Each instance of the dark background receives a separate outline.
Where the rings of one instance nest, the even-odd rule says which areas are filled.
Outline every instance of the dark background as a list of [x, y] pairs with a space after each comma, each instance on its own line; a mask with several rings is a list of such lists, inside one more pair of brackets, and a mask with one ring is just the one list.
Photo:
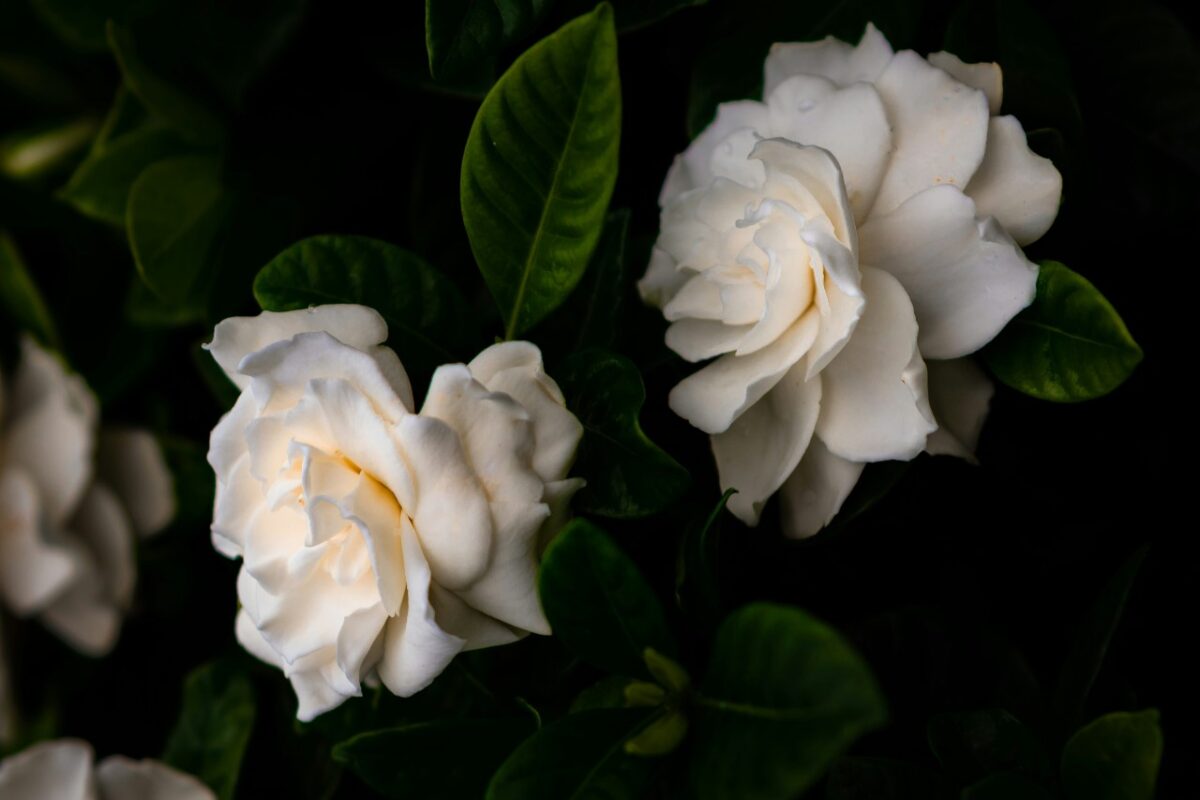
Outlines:
[[[1027, 254], [1062, 261], [1091, 280], [1116, 306], [1147, 355], [1129, 382], [1109, 397], [1078, 405], [1050, 405], [999, 386], [979, 449], [980, 466], [922, 456], [908, 469], [873, 467], [849, 507], [864, 507], [871, 485], [893, 487], [855, 518], [802, 543], [780, 538], [772, 504], [758, 530], [722, 520], [720, 566], [726, 605], [764, 598], [799, 605], [839, 627], [869, 659], [892, 707], [892, 723], [856, 745], [855, 753], [934, 765], [924, 729], [934, 713], [1003, 707], [1054, 742], [1064, 736], [1051, 704], [1074, 635], [1113, 574], [1141, 547], [1151, 545], [1082, 720], [1115, 710], [1159, 707], [1167, 740], [1159, 795], [1189, 786], [1195, 671], [1182, 653], [1193, 637], [1197, 569], [1188, 546], [1193, 395], [1183, 377], [1193, 363], [1195, 303], [1187, 288], [1194, 270], [1200, 163], [1200, 51], [1180, 9], [1157, 3], [1055, 2], [1020, 8], [1003, 2], [841, 3], [712, 1], [620, 38], [624, 123], [614, 208], [631, 208], [633, 241], [619, 350], [641, 366], [649, 394], [642, 421], [649, 435], [693, 471], [693, 487], [669, 514], [640, 522], [607, 525], [669, 600], [679, 536], [713, 507], [719, 494], [705, 438], [666, 411], [665, 394], [686, 371], [661, 345], [663, 322], [639, 304], [633, 285], [657, 228], [656, 193], [672, 157], [687, 145], [694, 85], [715, 87], [725, 100], [754, 94], [766, 43], [835, 33], [854, 40], [870, 17], [897, 48], [949, 49], [969, 60], [999, 60], [1006, 73], [1004, 113], [1017, 113], [1035, 146], [1064, 172], [1064, 201], [1057, 224]], [[201, 460], [208, 432], [223, 409], [197, 370], [194, 349], [224, 315], [256, 311], [249, 284], [257, 268], [294, 239], [322, 232], [376, 236], [415, 251], [452, 277], [477, 309], [476, 350], [503, 331], [467, 247], [458, 207], [458, 170], [478, 95], [433, 84], [424, 73], [423, 13], [418, 2], [313, 1], [283, 50], [258, 75], [232, 114], [226, 176], [240, 203], [213, 269], [218, 273], [207, 324], [166, 331], [119, 322], [133, 271], [124, 235], [78, 215], [52, 195], [63, 174], [34, 184], [0, 183], [0, 226], [12, 231], [63, 329], [67, 354], [102, 396], [106, 417], [150, 424], [169, 436], [169, 453], [184, 491], [181, 519], [165, 536], [142, 547], [138, 604], [111, 659], [95, 663], [71, 654], [34, 625], [11, 625], [22, 710], [107, 751], [156, 757], [178, 711], [180, 675], [216, 655], [238, 653], [232, 638], [235, 566], [214, 553], [206, 539], [210, 475]], [[104, 114], [120, 77], [110, 57], [71, 54], [18, 0], [4, 0], [0, 52], [37, 52], [69, 76], [77, 106]], [[243, 775], [242, 797], [265, 796], [300, 758], [277, 738], [293, 736], [289, 691], [276, 671], [256, 670], [260, 720]], [[1, 131], [13, 130], [47, 113], [46, 103], [0, 90]], [[563, 1], [501, 65], [584, 6]], [[545, 642], [512, 647], [526, 658], [558, 658]], [[502, 673], [508, 654], [475, 665]], [[707, 635], [699, 628], [691, 644], [702, 659]], [[7, 357], [15, 338], [3, 330]]]

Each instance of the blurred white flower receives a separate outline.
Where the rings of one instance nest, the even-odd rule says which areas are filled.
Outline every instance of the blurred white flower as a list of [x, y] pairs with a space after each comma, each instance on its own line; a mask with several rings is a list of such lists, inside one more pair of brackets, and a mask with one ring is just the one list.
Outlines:
[[757, 524], [764, 503], [782, 487], [784, 531], [793, 536], [812, 535], [833, 518], [868, 462], [912, 458], [923, 450], [971, 457], [992, 394], [989, 379], [965, 357], [991, 340], [1034, 296], [1037, 271], [1019, 248], [1041, 237], [1057, 215], [1062, 179], [1051, 163], [1029, 151], [1022, 126], [1012, 116], [999, 116], [1002, 76], [997, 64], [966, 64], [946, 52], [923, 58], [910, 51], [895, 52], [872, 25], [856, 47], [831, 38], [815, 43], [775, 44], [765, 62], [765, 100], [724, 103], [712, 124], [675, 160], [661, 192], [662, 229], [640, 289], [671, 321], [666, 344], [689, 361], [713, 360], [673, 389], [670, 407], [711, 436], [722, 488], [738, 488], [728, 507], [748, 524]]
[[214, 793], [195, 778], [154, 760], [135, 761], [121, 756], [109, 756], [93, 768], [94, 755], [91, 747], [85, 742], [70, 738], [40, 743], [0, 761], [0, 796], [6, 800], [216, 800]]
[[583, 430], [544, 371], [538, 348], [522, 341], [490, 346], [470, 363], [439, 367], [418, 414], [407, 375], [395, 353], [384, 345], [387, 325], [375, 311], [363, 306], [331, 305], [227, 320], [217, 326], [209, 350], [243, 393], [212, 433], [209, 460], [218, 478], [212, 541], [221, 554], [244, 559], [237, 587], [242, 606], [235, 624], [239, 641], [258, 657], [283, 669], [299, 697], [299, 717], [305, 721], [361, 693], [361, 682], [378, 678], [392, 693], [407, 697], [428, 685], [458, 652], [512, 642], [531, 632], [549, 633], [535, 587], [542, 542], [560, 526], [569, 498], [582, 482], [565, 478]]
[[0, 596], [17, 616], [35, 616], [66, 642], [87, 655], [105, 655], [115, 644], [123, 615], [130, 602], [135, 582], [134, 535], [148, 536], [165, 526], [174, 514], [174, 495], [170, 474], [156, 442], [148, 432], [130, 429], [99, 431], [97, 401], [80, 377], [69, 374], [55, 357], [27, 337], [22, 340], [20, 363], [11, 387], [0, 386]]

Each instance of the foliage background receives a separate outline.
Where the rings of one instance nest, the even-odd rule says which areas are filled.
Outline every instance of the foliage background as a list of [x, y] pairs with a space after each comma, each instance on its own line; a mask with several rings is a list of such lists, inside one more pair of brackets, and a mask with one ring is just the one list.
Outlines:
[[[753, 95], [769, 41], [857, 35], [873, 19], [895, 45], [1002, 62], [1007, 106], [1065, 175], [1064, 203], [1057, 224], [1028, 254], [1062, 261], [1089, 278], [1113, 302], [1148, 355], [1129, 382], [1109, 397], [1081, 405], [1056, 405], [999, 387], [979, 450], [982, 467], [922, 456], [910, 469], [873, 468], [849, 505], [863, 513], [803, 543], [781, 540], [771, 510], [755, 531], [722, 518], [717, 562], [723, 609], [762, 599], [800, 606], [839, 629], [867, 658], [889, 701], [891, 723], [857, 743], [852, 753], [937, 767], [925, 731], [936, 714], [1001, 707], [1058, 742], [1077, 724], [1109, 711], [1159, 707], [1167, 742], [1160, 787], [1186, 786], [1192, 680], [1175, 681], [1176, 646], [1192, 634], [1186, 592], [1197, 584], [1196, 562], [1185, 557], [1179, 520], [1182, 444], [1193, 404], [1181, 378], [1193, 302], [1181, 288], [1200, 202], [1200, 56], [1191, 27], [1168, 4], [1062, 1], [1028, 6], [1013, 2], [712, 0], [620, 36], [623, 117], [619, 174], [611, 208], [630, 210], [630, 234], [614, 348], [637, 363], [647, 386], [644, 430], [692, 473], [690, 489], [662, 515], [603, 524], [646, 575], [680, 627], [672, 592], [679, 539], [708, 514], [720, 496], [705, 439], [666, 410], [665, 394], [686, 370], [662, 345], [662, 320], [641, 306], [633, 287], [657, 227], [656, 195], [668, 165], [713, 101]], [[212, 477], [202, 459], [208, 432], [225, 406], [198, 345], [223, 316], [255, 312], [252, 278], [276, 253], [303, 236], [332, 233], [375, 236], [418, 254], [457, 284], [471, 309], [457, 357], [466, 359], [504, 330], [467, 244], [457, 196], [461, 155], [479, 100], [478, 82], [437, 83], [428, 75], [421, 5], [350, 0], [271, 3], [260, 8], [278, 34], [263, 51], [228, 45], [225, 31], [248, 29], [230, 2], [187, 0], [171, 16], [186, 23], [134, 31], [146, 59], [175, 57], [172, 76], [214, 101], [227, 129], [220, 192], [230, 211], [203, 257], [211, 292], [189, 292], [186, 314], [130, 295], [138, 279], [124, 230], [85, 217], [57, 196], [82, 152], [35, 177], [0, 177], [0, 226], [14, 238], [57, 322], [65, 354], [101, 396], [106, 419], [148, 424], [161, 434], [176, 474], [182, 512], [170, 531], [140, 549], [138, 602], [112, 657], [95, 663], [72, 653], [33, 624], [7, 624], [21, 709], [30, 735], [74, 735], [93, 741], [98, 752], [159, 757], [180, 713], [184, 674], [218, 657], [228, 673], [250, 675], [257, 711], [238, 796], [360, 796], [366, 789], [330, 759], [329, 745], [369, 722], [428, 716], [464, 705], [528, 701], [550, 718], [596, 675], [572, 663], [555, 641], [537, 640], [460, 660], [435, 698], [398, 705], [384, 699], [357, 701], [309, 727], [295, 726], [290, 690], [277, 672], [253, 663], [232, 640], [235, 565], [216, 555], [207, 539]], [[0, 7], [0, 132], [10, 141], [39, 126], [104, 118], [122, 76], [108, 49], [64, 41], [45, 16], [88, 6], [63, 0], [9, 0]], [[1151, 545], [1082, 716], [1059, 725], [1053, 700], [1073, 640], [1110, 577], [1144, 545]], [[561, 0], [497, 57], [500, 70], [532, 42], [589, 6]], [[564, 356], [553, 317], [527, 334], [558, 364]], [[692, 625], [682, 647], [702, 663], [712, 627]], [[11, 367], [17, 324], [5, 316], [0, 334], [6, 368]], [[209, 78], [236, 61], [239, 84], [224, 95]], [[106, 13], [127, 14], [136, 0], [123, 0]]]

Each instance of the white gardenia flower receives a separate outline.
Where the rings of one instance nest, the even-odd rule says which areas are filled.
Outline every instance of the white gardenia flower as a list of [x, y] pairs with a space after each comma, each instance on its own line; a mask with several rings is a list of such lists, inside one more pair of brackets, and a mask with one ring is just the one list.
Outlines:
[[93, 768], [94, 755], [91, 747], [85, 741], [62, 739], [37, 744], [0, 762], [0, 796], [6, 800], [216, 800], [215, 794], [197, 779], [154, 760], [135, 761], [122, 756], [109, 756]]
[[135, 580], [134, 537], [154, 534], [169, 522], [176, 507], [171, 478], [158, 444], [147, 431], [128, 429], [98, 430], [98, 409], [95, 397], [79, 377], [68, 373], [57, 358], [27, 337], [22, 339], [20, 363], [10, 387], [0, 383], [0, 597], [17, 616], [35, 616], [71, 646], [89, 655], [105, 655], [115, 644], [124, 612], [131, 601]]
[[913, 458], [923, 450], [971, 457], [987, 410], [992, 384], [966, 356], [990, 341], [1034, 296], [1037, 270], [1019, 248], [1043, 235], [1057, 215], [1062, 178], [1051, 163], [1029, 151], [1021, 124], [1012, 116], [995, 116], [1001, 101], [1001, 72], [997, 64], [965, 64], [949, 53], [895, 52], [872, 25], [856, 47], [829, 37], [821, 42], [774, 45], [765, 63], [765, 100], [724, 103], [712, 124], [675, 160], [663, 187], [661, 232], [639, 291], [670, 320], [666, 344], [689, 362], [712, 360], [673, 389], [670, 407], [711, 436], [722, 488], [738, 488], [728, 506], [743, 522], [756, 525], [765, 502], [782, 487], [784, 530], [794, 537], [814, 534], [836, 514], [868, 462]]
[[387, 324], [373, 309], [354, 305], [328, 305], [305, 310], [228, 319], [218, 325], [208, 349], [243, 393], [212, 433], [209, 460], [218, 477], [212, 540], [221, 554], [244, 559], [237, 586], [242, 606], [235, 626], [240, 643], [259, 658], [283, 669], [299, 697], [299, 719], [308, 720], [361, 692], [360, 683], [377, 679], [398, 696], [409, 696], [430, 684], [458, 652], [513, 642], [528, 633], [550, 633], [535, 588], [541, 545], [560, 525], [570, 497], [583, 482], [565, 477], [583, 431], [553, 380], [544, 373], [539, 349], [526, 342], [506, 342], [486, 349], [469, 364], [444, 365], [435, 372], [422, 408], [417, 413], [409, 380], [396, 354], [384, 345]]

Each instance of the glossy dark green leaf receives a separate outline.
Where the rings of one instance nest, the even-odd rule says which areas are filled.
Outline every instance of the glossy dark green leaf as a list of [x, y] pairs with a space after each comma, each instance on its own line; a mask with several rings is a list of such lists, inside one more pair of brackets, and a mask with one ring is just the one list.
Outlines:
[[152, 113], [187, 141], [201, 145], [218, 144], [224, 137], [224, 123], [212, 109], [159, 74], [141, 58], [138, 42], [130, 30], [110, 20], [107, 29], [108, 42], [122, 74], [125, 87]]
[[676, 576], [676, 599], [680, 606], [706, 617], [716, 616], [721, 604], [718, 572], [719, 566], [718, 552], [720, 526], [728, 501], [737, 490], [727, 489], [715, 506], [700, 524], [692, 525], [681, 540]]
[[961, 796], [962, 800], [1053, 800], [1054, 795], [1042, 785], [1021, 773], [1001, 772], [989, 776], [963, 790]]
[[1079, 730], [1066, 744], [1062, 758], [1062, 783], [1068, 800], [1153, 800], [1163, 747], [1163, 737], [1156, 709], [1138, 712], [1121, 712], [1105, 715]]
[[339, 744], [333, 750], [334, 759], [352, 771], [373, 789], [388, 798], [438, 797], [447, 800], [475, 800], [483, 795], [494, 772], [522, 741], [535, 731], [532, 717], [491, 719], [446, 719], [408, 725], [392, 729], [365, 732]]
[[425, 0], [425, 32], [430, 74], [437, 80], [451, 80], [486, 75], [491, 72], [500, 50], [528, 34], [553, 0]]
[[0, 307], [21, 328], [27, 331], [46, 346], [57, 347], [58, 338], [53, 319], [37, 286], [34, 282], [14, 241], [7, 232], [0, 230]]
[[594, 12], [572, 21], [525, 52], [498, 81], [483, 102], [473, 124], [464, 154], [461, 178], [461, 198], [464, 221], [474, 255], [505, 320], [507, 338], [513, 338], [557, 308], [581, 278], [600, 235], [616, 177], [621, 115], [616, 39], [611, 7], [603, 3]]
[[644, 709], [607, 709], [581, 712], [567, 716], [545, 727], [525, 742], [507, 759], [494, 776], [486, 794], [487, 800], [583, 800], [589, 798], [608, 800], [634, 800], [643, 797], [656, 760], [627, 754], [623, 745], [646, 725], [652, 713]]
[[830, 770], [824, 796], [826, 800], [953, 800], [957, 795], [948, 780], [924, 765], [887, 759], [863, 757], [843, 757], [836, 760]]
[[645, 435], [638, 419], [645, 400], [645, 389], [636, 367], [624, 357], [598, 350], [586, 350], [568, 359], [556, 375], [567, 399], [568, 406], [584, 425], [585, 431], [573, 471], [587, 480], [587, 486], [575, 497], [574, 506], [577, 510], [606, 517], [629, 518], [649, 515], [668, 507], [685, 492], [690, 480], [687, 471]]
[[607, 670], [628, 676], [648, 676], [643, 657], [645, 648], [650, 647], [662, 653], [673, 654], [675, 649], [661, 606], [635, 565], [605, 533], [587, 521], [579, 518], [571, 521], [550, 546], [543, 558], [539, 578], [539, 590], [544, 610], [556, 637], [577, 656]]
[[149, 117], [139, 102], [127, 91], [121, 90], [87, 156], [79, 165], [60, 193], [61, 197], [86, 215], [116, 225], [124, 225], [129, 194], [134, 181], [149, 165], [170, 157], [184, 154], [188, 148], [181, 138], [162, 123]]
[[253, 689], [248, 679], [227, 662], [213, 662], [192, 672], [186, 679], [180, 716], [167, 742], [163, 757], [166, 763], [203, 781], [214, 791], [220, 800], [231, 800], [235, 793], [243, 756], [251, 736], [256, 714]]
[[1032, 731], [1020, 721], [1002, 709], [984, 709], [974, 711], [937, 714], [927, 723], [927, 735], [931, 749], [947, 773], [964, 783], [976, 781], [991, 773], [1014, 767], [1035, 770], [1041, 766], [1042, 757], [1038, 741]]
[[984, 350], [985, 360], [996, 377], [1012, 388], [1037, 398], [1059, 402], [1075, 402], [1095, 398], [1111, 392], [1126, 380], [1143, 357], [1142, 350], [1133, 339], [1116, 310], [1089, 281], [1058, 262], [1045, 261], [1041, 265], [1033, 304], [1012, 320], [991, 345]]
[[565, 303], [537, 329], [536, 338], [547, 343], [546, 350], [557, 349], [570, 353], [589, 347], [611, 348], [617, 338], [622, 307], [629, 285], [626, 281], [626, 244], [630, 213], [626, 208], [609, 214], [599, 241], [584, 275]]
[[694, 793], [702, 800], [733, 797], [754, 800], [796, 796], [813, 784], [858, 737], [882, 725], [887, 717], [884, 699], [864, 661], [836, 632], [798, 609], [763, 603], [749, 605], [732, 614], [718, 630], [709, 667], [697, 703], [690, 771]]
[[126, 229], [138, 272], [154, 294], [171, 309], [201, 309], [213, 277], [214, 243], [227, 218], [230, 199], [222, 183], [220, 160], [207, 156], [186, 156], [157, 162], [142, 172], [131, 188], [126, 210]]
[[357, 236], [316, 236], [301, 241], [284, 250], [260, 271], [254, 282], [254, 295], [264, 310], [285, 311], [332, 303], [356, 303], [374, 307], [388, 323], [390, 340], [405, 364], [429, 371], [444, 363], [460, 360], [467, 317], [464, 302], [452, 283], [416, 255], [383, 241]]
[[1122, 617], [1129, 595], [1149, 548], [1143, 547], [1134, 553], [1109, 581], [1082, 622], [1075, 630], [1071, 648], [1061, 670], [1054, 700], [1055, 719], [1064, 738], [1080, 724], [1086, 701], [1104, 662], [1108, 649]]

